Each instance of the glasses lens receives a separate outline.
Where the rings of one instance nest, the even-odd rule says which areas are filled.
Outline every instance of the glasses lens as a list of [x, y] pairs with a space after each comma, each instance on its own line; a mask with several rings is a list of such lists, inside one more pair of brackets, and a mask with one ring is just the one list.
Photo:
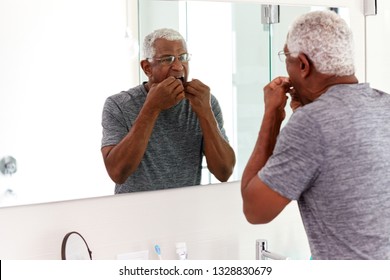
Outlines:
[[278, 54], [279, 60], [284, 63], [286, 59], [286, 56], [284, 51], [279, 51]]
[[187, 62], [189, 61], [191, 56], [189, 55], [191, 54], [185, 53], [183, 54], [182, 54], [178, 57], [180, 62]]
[[173, 63], [175, 59], [175, 56], [164, 56], [166, 57], [162, 57], [159, 59], [157, 60], [161, 63], [159, 64], [168, 65], [169, 65]]

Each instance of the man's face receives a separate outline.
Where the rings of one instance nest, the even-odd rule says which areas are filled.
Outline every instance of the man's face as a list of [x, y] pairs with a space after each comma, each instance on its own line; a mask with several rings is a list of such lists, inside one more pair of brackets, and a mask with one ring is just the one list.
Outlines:
[[[167, 77], [171, 76], [180, 79], [184, 84], [187, 80], [189, 70], [188, 63], [186, 55], [188, 51], [182, 41], [169, 41], [165, 39], [157, 39], [155, 42], [155, 54], [153, 58], [148, 60], [148, 64], [146, 68], [144, 66], [144, 73], [148, 76], [150, 84], [159, 83], [167, 78]], [[172, 62], [172, 56], [176, 57]]]
[[286, 57], [285, 64], [286, 62], [286, 69], [289, 76], [290, 82], [294, 90], [294, 95], [297, 100], [303, 105], [304, 105], [311, 102], [307, 99], [306, 94], [306, 86], [305, 84], [306, 80], [302, 79], [301, 72], [301, 67], [302, 63], [299, 56], [297, 57], [291, 56], [291, 54], [288, 49], [286, 45], [285, 44], [284, 50]]

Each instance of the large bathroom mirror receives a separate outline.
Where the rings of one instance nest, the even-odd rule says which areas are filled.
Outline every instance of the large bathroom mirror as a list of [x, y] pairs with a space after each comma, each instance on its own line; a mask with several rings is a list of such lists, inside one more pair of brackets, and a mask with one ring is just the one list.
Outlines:
[[[17, 171], [13, 174], [0, 174], [0, 206], [27, 204], [101, 196], [113, 194], [114, 184], [107, 175], [100, 152], [101, 130], [101, 114], [104, 101], [108, 96], [137, 85], [143, 78], [139, 68], [138, 44], [148, 32], [160, 27], [170, 27], [178, 29], [187, 38], [192, 58], [190, 65], [190, 77], [197, 78], [208, 84], [218, 99], [223, 110], [225, 125], [230, 141], [236, 152], [237, 160], [235, 171], [230, 180], [239, 180], [257, 136], [262, 112], [262, 88], [274, 75], [285, 75], [284, 65], [277, 60], [277, 52], [282, 49], [288, 26], [296, 16], [312, 9], [324, 8], [317, 6], [308, 6], [307, 1], [288, 1], [280, 6], [280, 21], [274, 24], [262, 23], [262, 1], [201, 1], [123, 0], [119, 1], [103, 0], [42, 0], [38, 1], [18, 0], [0, 0], [0, 158], [11, 157], [17, 161]], [[215, 183], [214, 179], [205, 172], [202, 184]], [[315, 4], [325, 6], [335, 1], [322, 0]], [[341, 10], [348, 16], [348, 9]], [[340, 1], [347, 6], [348, 1]]]

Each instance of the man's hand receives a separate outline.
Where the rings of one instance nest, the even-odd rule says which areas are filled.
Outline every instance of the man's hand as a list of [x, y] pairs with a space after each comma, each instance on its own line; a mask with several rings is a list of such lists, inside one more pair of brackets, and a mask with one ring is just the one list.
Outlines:
[[153, 84], [150, 88], [147, 96], [146, 103], [150, 104], [152, 107], [157, 109], [161, 111], [168, 109], [175, 105], [185, 98], [184, 88], [182, 82], [174, 77], [170, 76], [161, 82], [157, 84]]
[[189, 101], [194, 112], [198, 115], [202, 114], [205, 110], [211, 110], [211, 106], [210, 102], [211, 98], [210, 88], [197, 79], [193, 79], [192, 81], [186, 83], [185, 90], [185, 96]]
[[275, 112], [276, 111], [280, 113], [283, 120], [285, 117], [285, 111], [284, 109], [286, 105], [288, 98], [286, 94], [289, 92], [291, 85], [287, 77], [278, 77], [274, 79], [268, 84], [264, 88], [264, 95], [265, 111]]

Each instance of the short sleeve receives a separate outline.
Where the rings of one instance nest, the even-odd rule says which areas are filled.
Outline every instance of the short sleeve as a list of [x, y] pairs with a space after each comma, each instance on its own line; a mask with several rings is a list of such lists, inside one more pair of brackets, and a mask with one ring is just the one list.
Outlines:
[[319, 174], [324, 155], [320, 128], [314, 120], [305, 114], [304, 110], [298, 110], [292, 116], [289, 121], [279, 134], [274, 151], [264, 167], [259, 171], [258, 175], [265, 184], [285, 197], [292, 200], [298, 200], [302, 193], [310, 187]]
[[218, 101], [214, 95], [211, 95], [211, 100], [212, 110], [213, 112], [219, 128], [223, 137], [227, 142], [228, 140], [228, 136], [227, 138], [226, 132], [224, 126], [224, 121], [222, 111], [221, 109]]
[[112, 145], [116, 145], [125, 137], [129, 130], [126, 123], [122, 112], [120, 108], [113, 99], [110, 97], [106, 99], [103, 109], [102, 118], [103, 135], [102, 140], [102, 147]]

